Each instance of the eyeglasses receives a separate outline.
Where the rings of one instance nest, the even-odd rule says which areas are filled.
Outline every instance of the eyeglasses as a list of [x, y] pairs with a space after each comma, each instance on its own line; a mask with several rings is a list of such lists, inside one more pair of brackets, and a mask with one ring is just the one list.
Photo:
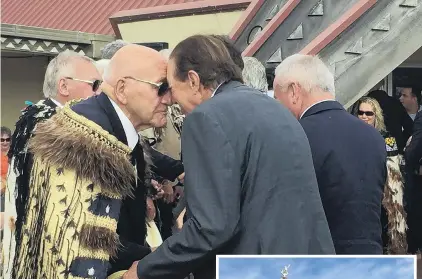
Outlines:
[[157, 89], [158, 87], [158, 96], [162, 97], [163, 96], [167, 93], [170, 88], [167, 82], [163, 82], [157, 83], [149, 81], [139, 79], [134, 77], [128, 76], [127, 76], [123, 78], [126, 78], [136, 80], [136, 81], [146, 83], [155, 86]]
[[358, 115], [362, 116], [363, 115], [365, 114], [367, 116], [374, 116], [374, 112], [370, 111], [366, 111], [358, 110]]
[[12, 140], [9, 138], [1, 138], [1, 142], [3, 143], [4, 142], [9, 142]]
[[70, 77], [66, 77], [64, 78], [76, 81], [84, 82], [92, 85], [92, 88], [93, 92], [96, 92], [99, 88], [102, 82], [101, 80], [94, 80], [94, 81], [79, 79]]

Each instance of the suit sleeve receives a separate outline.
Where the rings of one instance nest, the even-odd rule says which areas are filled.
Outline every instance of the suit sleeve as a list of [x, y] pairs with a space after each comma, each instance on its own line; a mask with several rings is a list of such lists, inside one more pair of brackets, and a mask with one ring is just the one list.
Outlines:
[[178, 176], [184, 172], [184, 168], [183, 164], [180, 160], [176, 160], [158, 151], [149, 146], [148, 151], [150, 153], [152, 162], [153, 164], [152, 168], [151, 168], [153, 172], [159, 176], [171, 181], [174, 181]]
[[414, 123], [413, 129], [414, 131], [409, 145], [406, 149], [405, 152], [405, 156], [406, 164], [408, 164], [412, 169], [416, 169], [419, 167], [420, 161], [422, 157], [422, 112], [419, 112], [416, 117]]
[[212, 118], [200, 112], [194, 112], [185, 119], [182, 140], [182, 151], [186, 169], [185, 184], [186, 197], [188, 206], [189, 218], [179, 233], [170, 237], [154, 252], [150, 254], [138, 263], [138, 277], [142, 279], [153, 278], [182, 278], [199, 267], [203, 262], [215, 259], [217, 249], [230, 240], [236, 232], [240, 216], [240, 198], [241, 194], [240, 177], [240, 165], [236, 160], [235, 153], [220, 125]]

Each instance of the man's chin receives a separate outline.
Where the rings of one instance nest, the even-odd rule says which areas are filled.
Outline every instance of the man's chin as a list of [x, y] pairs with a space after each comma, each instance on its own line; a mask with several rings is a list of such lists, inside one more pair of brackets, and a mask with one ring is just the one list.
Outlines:
[[153, 127], [156, 128], [162, 128], [166, 126], [167, 124], [167, 119], [166, 116], [163, 120], [157, 121], [153, 123], [152, 124]]

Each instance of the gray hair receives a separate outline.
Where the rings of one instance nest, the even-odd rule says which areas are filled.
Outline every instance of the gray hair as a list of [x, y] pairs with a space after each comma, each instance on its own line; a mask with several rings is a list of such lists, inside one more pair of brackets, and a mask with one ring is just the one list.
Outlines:
[[54, 58], [50, 61], [47, 67], [44, 80], [43, 89], [44, 96], [47, 98], [53, 98], [57, 96], [58, 90], [58, 81], [63, 77], [72, 75], [73, 67], [72, 62], [78, 59], [93, 63], [92, 59], [88, 57], [69, 50], [60, 53]]
[[96, 63], [94, 63], [98, 71], [102, 76], [102, 79], [104, 76], [105, 71], [106, 73], [106, 69], [107, 69], [110, 62], [110, 59], [103, 59], [99, 60], [94, 62]]
[[118, 50], [125, 46], [130, 44], [130, 43], [119, 39], [111, 42], [104, 46], [105, 47], [101, 49], [101, 58], [104, 59], [111, 59]]
[[296, 55], [289, 56], [278, 65], [275, 71], [276, 79], [281, 77], [285, 80], [294, 81], [299, 83], [303, 87], [305, 91], [310, 92], [317, 88], [326, 92], [330, 93], [335, 97], [335, 87], [334, 76], [323, 62], [318, 57], [309, 55], [295, 54]]
[[253, 57], [243, 57], [244, 67], [242, 73], [243, 79], [245, 84], [250, 87], [258, 90], [265, 93], [268, 91], [268, 83], [266, 74], [266, 70], [263, 64], [257, 59]]

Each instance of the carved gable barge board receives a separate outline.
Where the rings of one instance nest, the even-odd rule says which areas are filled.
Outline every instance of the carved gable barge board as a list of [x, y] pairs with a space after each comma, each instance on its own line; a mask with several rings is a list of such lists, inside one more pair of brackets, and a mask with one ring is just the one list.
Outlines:
[[257, 0], [259, 1], [252, 2], [248, 8], [243, 14], [241, 18], [231, 32], [230, 36], [235, 42], [236, 47], [240, 50], [243, 51], [256, 37], [257, 32], [262, 31], [272, 19], [277, 15], [278, 9], [282, 7], [288, 0]]
[[[279, 26], [286, 20], [296, 7], [300, 4], [301, 0], [288, 0], [281, 8], [277, 14], [266, 26], [254, 40], [250, 45], [246, 47], [242, 54], [244, 56], [255, 56], [256, 51], [262, 46]], [[269, 56], [274, 53], [275, 49], [274, 50]]]
[[[378, 82], [386, 76], [402, 63], [417, 50], [422, 47], [422, 37], [414, 34], [422, 34], [422, 1], [415, 7], [409, 7], [401, 6], [403, 0], [391, 0], [389, 1], [378, 1], [376, 5], [357, 21], [340, 36], [321, 51], [319, 55], [324, 62], [329, 65], [334, 72], [336, 81], [336, 98], [340, 102], [347, 108], [349, 107], [369, 90]], [[390, 30], [386, 31], [373, 30], [373, 27], [377, 25], [390, 13]], [[362, 40], [362, 54], [357, 54], [346, 52], [355, 45], [360, 40]]]

